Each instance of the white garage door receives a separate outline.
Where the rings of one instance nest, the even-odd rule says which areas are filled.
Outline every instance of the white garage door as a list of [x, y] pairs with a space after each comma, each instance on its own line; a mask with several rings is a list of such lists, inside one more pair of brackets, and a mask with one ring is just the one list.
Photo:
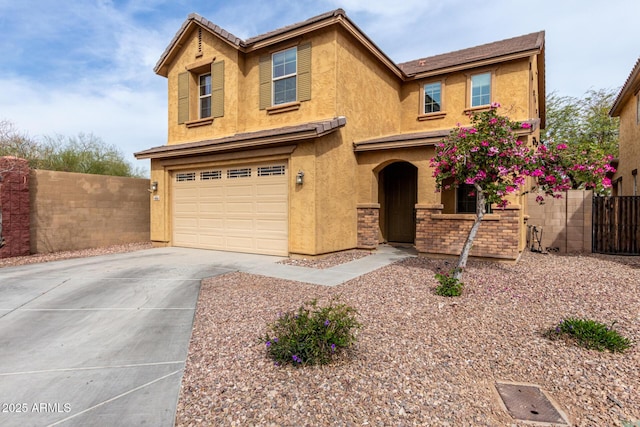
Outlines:
[[288, 200], [287, 169], [284, 163], [244, 165], [173, 172], [173, 245], [178, 246], [275, 255], [288, 255]]

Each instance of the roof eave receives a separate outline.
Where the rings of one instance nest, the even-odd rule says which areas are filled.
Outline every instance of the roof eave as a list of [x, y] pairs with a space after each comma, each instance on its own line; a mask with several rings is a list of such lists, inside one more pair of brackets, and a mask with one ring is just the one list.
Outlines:
[[210, 140], [205, 140], [194, 143], [187, 143], [161, 146], [134, 153], [135, 159], [164, 159], [195, 156], [206, 154], [254, 149], [293, 143], [321, 137], [334, 132], [346, 124], [346, 118], [338, 117], [330, 121], [311, 123], [306, 128], [289, 130], [285, 128], [268, 131], [258, 131]]
[[345, 29], [364, 46], [394, 74], [403, 80], [406, 76], [396, 63], [392, 60], [363, 32], [358, 28], [356, 24], [347, 17], [343, 10], [339, 9], [332, 14], [326, 15], [323, 19], [316, 21], [312, 21], [305, 25], [286, 30], [268, 37], [248, 40], [244, 52], [250, 52], [262, 49], [318, 30], [336, 24], [340, 24]]
[[182, 40], [191, 32], [194, 27], [198, 26], [210, 32], [224, 42], [238, 50], [242, 50], [244, 46], [244, 41], [218, 26], [209, 21], [198, 14], [192, 13], [188, 17], [184, 22], [161, 56], [154, 68], [155, 73], [164, 77], [168, 77], [168, 63], [172, 61], [175, 56], [177, 51], [183, 47]]
[[614, 102], [612, 107], [609, 112], [609, 116], [614, 117], [619, 117], [623, 106], [626, 102], [640, 87], [640, 58], [638, 58], [635, 65], [620, 91]]
[[536, 48], [520, 52], [485, 59], [476, 61], [472, 61], [427, 71], [408, 76], [408, 80], [415, 80], [451, 73], [492, 65], [499, 63], [526, 58], [530, 57], [541, 52], [541, 49]]

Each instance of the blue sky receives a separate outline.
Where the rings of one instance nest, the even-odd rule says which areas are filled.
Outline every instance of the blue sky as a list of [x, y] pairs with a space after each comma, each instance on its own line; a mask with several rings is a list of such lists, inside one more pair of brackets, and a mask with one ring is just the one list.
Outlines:
[[133, 152], [167, 143], [166, 80], [154, 74], [153, 68], [165, 48], [189, 13], [196, 12], [243, 39], [281, 27], [339, 7], [394, 61], [401, 62], [451, 51], [542, 30], [546, 30], [547, 92], [556, 91], [561, 95], [582, 96], [588, 89], [617, 88], [623, 84], [640, 54], [640, 3], [636, 0], [540, 0], [536, 2], [516, 0], [398, 0], [271, 0], [199, 1], [177, 0], [0, 0], [0, 120], [10, 120], [20, 130], [36, 138], [46, 135], [74, 136], [81, 132], [94, 134], [119, 147], [129, 160], [137, 166], [148, 168], [148, 163], [134, 160]]

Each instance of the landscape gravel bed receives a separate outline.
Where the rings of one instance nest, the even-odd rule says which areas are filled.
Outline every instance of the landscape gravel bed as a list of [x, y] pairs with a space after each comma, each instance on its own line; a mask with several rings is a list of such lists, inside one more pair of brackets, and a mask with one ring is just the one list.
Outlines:
[[0, 259], [0, 268], [5, 267], [15, 266], [54, 261], [59, 260], [86, 257], [136, 251], [139, 250], [152, 248], [151, 242], [139, 242], [126, 244], [80, 250], [54, 252], [50, 253], [36, 254], [25, 256], [5, 258]]
[[355, 249], [334, 253], [323, 257], [305, 258], [288, 258], [279, 262], [281, 264], [313, 268], [321, 269], [325, 269], [363, 258], [372, 254], [372, 251]]
[[[546, 255], [526, 252], [516, 265], [470, 262], [464, 278], [466, 284], [463, 296], [454, 298], [436, 296], [434, 272], [450, 270], [452, 261], [409, 258], [335, 287], [325, 287], [235, 272], [203, 281], [177, 411], [176, 425], [263, 426], [528, 426], [514, 419], [501, 407], [495, 388], [496, 381], [536, 384], [549, 393], [574, 426], [622, 426], [622, 420], [640, 420], [640, 257], [611, 257], [588, 255]], [[316, 298], [322, 304], [337, 294], [341, 301], [357, 308], [362, 325], [351, 357], [323, 367], [274, 366], [259, 339], [279, 312], [297, 309], [303, 302]], [[541, 333], [569, 316], [586, 317], [610, 324], [636, 344], [624, 354], [589, 350], [544, 338]]]

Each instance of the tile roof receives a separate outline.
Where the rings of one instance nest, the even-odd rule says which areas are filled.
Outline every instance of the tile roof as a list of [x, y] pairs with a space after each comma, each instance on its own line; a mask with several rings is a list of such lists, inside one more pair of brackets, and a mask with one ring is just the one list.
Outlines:
[[507, 56], [542, 50], [544, 43], [544, 31], [542, 31], [473, 47], [398, 64], [404, 73], [408, 76], [414, 76], [421, 73], [438, 71], [453, 67], [464, 65], [469, 65], [478, 62], [501, 58]]
[[640, 56], [636, 62], [631, 72], [627, 78], [618, 95], [615, 100], [611, 109], [609, 115], [613, 117], [619, 116], [621, 111], [620, 110], [626, 99], [635, 92], [636, 85], [640, 87]]
[[329, 24], [339, 22], [349, 30], [400, 78], [410, 78], [422, 73], [444, 71], [449, 68], [462, 66], [468, 68], [483, 62], [500, 60], [505, 57], [539, 51], [544, 47], [544, 35], [543, 31], [448, 53], [398, 64], [393, 61], [359, 28], [349, 19], [343, 9], [336, 9], [290, 25], [243, 40], [203, 17], [195, 13], [191, 13], [178, 31], [161, 56], [154, 69], [156, 73], [163, 74], [163, 66], [182, 37], [188, 30], [191, 25], [198, 24], [216, 34], [223, 40], [240, 50], [246, 51], [271, 39], [277, 40], [288, 33], [304, 31], [306, 27], [313, 29], [325, 21]]
[[133, 154], [137, 159], [179, 157], [186, 155], [207, 153], [243, 149], [251, 149], [288, 142], [293, 142], [323, 136], [333, 132], [346, 124], [346, 118], [341, 116], [328, 120], [310, 122], [298, 125], [241, 133], [219, 138], [187, 143], [160, 146], [141, 151]]
[[342, 9], [337, 9], [313, 17], [306, 20], [289, 25], [263, 34], [253, 37], [247, 39], [244, 45], [249, 46], [260, 41], [283, 34], [287, 32], [295, 30], [337, 16], [341, 16], [346, 18], [346, 12]]

